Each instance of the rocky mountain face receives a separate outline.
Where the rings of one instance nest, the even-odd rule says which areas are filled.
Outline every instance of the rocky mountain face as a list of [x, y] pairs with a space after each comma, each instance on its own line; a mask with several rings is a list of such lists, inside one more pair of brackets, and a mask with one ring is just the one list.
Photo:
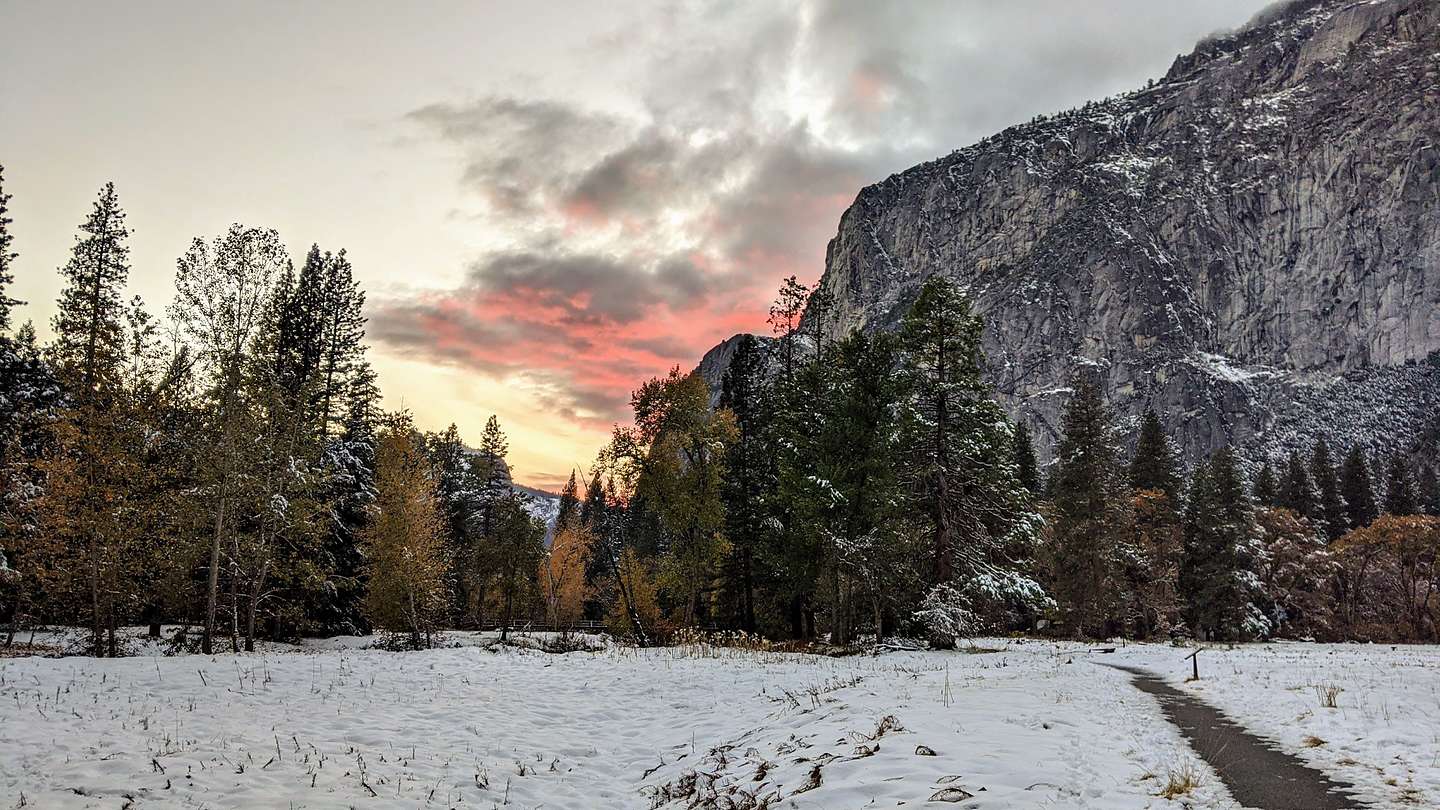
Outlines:
[[[820, 284], [837, 302], [822, 328], [832, 335], [894, 326], [931, 274], [947, 275], [965, 287], [986, 322], [985, 343], [996, 393], [1012, 415], [1033, 425], [1043, 453], [1053, 446], [1070, 383], [1078, 373], [1099, 379], [1118, 415], [1132, 419], [1149, 407], [1159, 411], [1187, 457], [1194, 459], [1229, 442], [1253, 452], [1298, 447], [1322, 431], [1339, 441], [1411, 446], [1433, 431], [1440, 408], [1440, 3], [1435, 0], [1300, 0], [1270, 12], [1235, 34], [1203, 42], [1150, 87], [1016, 127], [864, 189], [842, 218]], [[714, 349], [701, 368], [716, 379], [734, 339]]]

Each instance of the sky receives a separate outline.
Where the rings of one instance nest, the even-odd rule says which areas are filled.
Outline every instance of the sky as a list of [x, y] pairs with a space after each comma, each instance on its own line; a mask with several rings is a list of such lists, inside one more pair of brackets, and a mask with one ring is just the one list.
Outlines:
[[58, 3], [0, 0], [0, 147], [18, 257], [13, 295], [46, 336], [65, 257], [100, 185], [113, 180], [133, 230], [131, 287], [158, 313], [172, 297], [175, 261], [193, 238], [219, 235], [231, 222], [277, 228], [298, 262], [311, 245], [346, 250], [367, 293], [368, 338], [387, 408], [407, 408], [424, 430], [454, 424], [473, 442], [492, 413], [508, 433], [515, 478], [550, 490], [590, 464], [614, 424], [627, 421], [629, 392], [649, 377], [693, 367], [708, 348], [739, 331], [765, 332], [768, 304], [784, 276], [816, 281], [840, 215], [862, 187], [1019, 122], [1143, 85], [1204, 36], [1238, 27], [1266, 5], [1262, 0], [1091, 0], [900, 2], [777, 0], [766, 2], [434, 2]]

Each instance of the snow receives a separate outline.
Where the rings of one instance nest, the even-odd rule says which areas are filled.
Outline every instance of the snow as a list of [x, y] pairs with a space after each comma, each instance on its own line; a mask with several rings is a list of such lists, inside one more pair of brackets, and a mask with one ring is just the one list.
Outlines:
[[[1191, 666], [1172, 650], [1152, 645], [1136, 645], [1117, 652], [1116, 658], [1151, 670], [1238, 720], [1251, 731], [1274, 742], [1315, 767], [1358, 787], [1355, 795], [1375, 808], [1440, 807], [1440, 647], [1278, 642], [1210, 648], [1200, 654], [1200, 681], [1187, 682]], [[1338, 687], [1337, 708], [1326, 708], [1320, 699], [1330, 687]]]
[[[63, 808], [136, 806], [217, 808], [393, 806], [566, 808], [685, 807], [714, 791], [741, 808], [746, 795], [783, 797], [773, 807], [824, 808], [923, 804], [941, 790], [971, 794], [953, 806], [968, 808], [1227, 808], [1235, 806], [1216, 776], [1196, 759], [1153, 701], [1105, 663], [1138, 663], [1180, 680], [1185, 649], [1137, 644], [1104, 656], [1074, 643], [981, 639], [971, 651], [897, 651], [841, 658], [691, 646], [646, 651], [606, 644], [597, 651], [550, 655], [533, 648], [544, 638], [522, 637], [522, 647], [497, 646], [492, 635], [454, 634], [455, 647], [405, 654], [365, 648], [373, 639], [328, 639], [241, 655], [0, 659], [0, 804]], [[1361, 783], [1378, 807], [1431, 806], [1440, 789], [1435, 732], [1440, 654], [1436, 649], [1281, 644], [1208, 651], [1201, 656], [1203, 680], [1186, 686], [1314, 763]], [[1188, 768], [1200, 773], [1201, 787], [1176, 801], [1156, 796], [1168, 774]], [[1321, 711], [1310, 683], [1340, 684], [1340, 709]], [[1318, 748], [1303, 748], [1310, 733], [1328, 741]]]

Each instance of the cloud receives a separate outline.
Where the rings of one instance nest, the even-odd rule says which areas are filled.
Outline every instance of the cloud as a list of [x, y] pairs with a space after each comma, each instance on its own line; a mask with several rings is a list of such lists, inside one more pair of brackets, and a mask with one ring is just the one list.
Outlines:
[[625, 102], [594, 110], [571, 99], [495, 96], [430, 103], [405, 115], [406, 123], [456, 148], [464, 165], [458, 181], [486, 207], [484, 220], [508, 245], [476, 260], [461, 286], [382, 302], [372, 319], [373, 333], [387, 345], [532, 386], [554, 415], [592, 426], [625, 418], [629, 391], [647, 376], [694, 364], [707, 347], [737, 331], [762, 329], [771, 291], [788, 274], [815, 281], [840, 215], [862, 186], [1022, 120], [1140, 84], [1206, 31], [1248, 16], [1260, 0], [1222, 0], [1179, 8], [1137, 0], [1097, 5], [1058, 0], [1020, 4], [969, 2], [927, 5], [844, 0], [769, 4], [671, 3], [596, 38], [585, 65], [614, 72]]

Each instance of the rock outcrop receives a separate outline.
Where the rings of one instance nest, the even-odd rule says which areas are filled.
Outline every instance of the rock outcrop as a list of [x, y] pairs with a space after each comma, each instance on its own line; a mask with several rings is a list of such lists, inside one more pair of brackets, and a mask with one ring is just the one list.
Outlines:
[[1235, 34], [1203, 42], [1150, 87], [1019, 126], [864, 189], [842, 218], [820, 284], [837, 302], [827, 332], [892, 328], [926, 279], [937, 272], [960, 282], [986, 320], [985, 343], [998, 396], [1013, 415], [1034, 425], [1043, 453], [1053, 444], [1069, 384], [1076, 374], [1094, 374], [1124, 418], [1155, 407], [1191, 459], [1229, 442], [1255, 451], [1298, 447], [1323, 430], [1341, 442], [1414, 444], [1440, 413], [1440, 3], [1433, 0], [1301, 0], [1269, 13]]

